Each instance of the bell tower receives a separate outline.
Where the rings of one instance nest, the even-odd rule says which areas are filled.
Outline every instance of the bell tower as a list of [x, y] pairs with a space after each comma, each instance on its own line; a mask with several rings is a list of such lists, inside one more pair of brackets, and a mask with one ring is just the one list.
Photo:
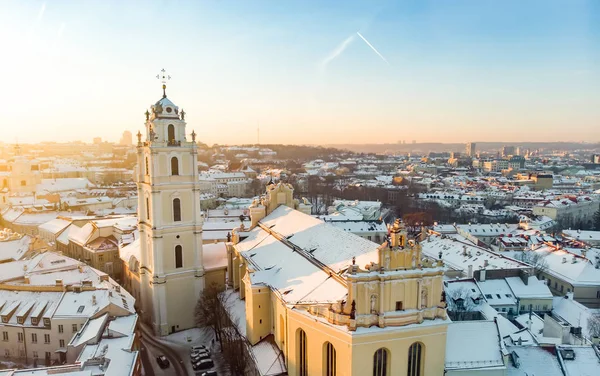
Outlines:
[[185, 115], [166, 95], [166, 81], [171, 78], [163, 71], [156, 77], [162, 80], [163, 96], [145, 114], [145, 142], [138, 131], [136, 180], [138, 193], [138, 209], [141, 255], [141, 265], [140, 272], [142, 316], [153, 327], [156, 334], [163, 336], [176, 331], [194, 327], [194, 307], [204, 286], [204, 275], [202, 245], [202, 232], [203, 218], [200, 210], [196, 136], [195, 131], [191, 133], [192, 141], [187, 141]]

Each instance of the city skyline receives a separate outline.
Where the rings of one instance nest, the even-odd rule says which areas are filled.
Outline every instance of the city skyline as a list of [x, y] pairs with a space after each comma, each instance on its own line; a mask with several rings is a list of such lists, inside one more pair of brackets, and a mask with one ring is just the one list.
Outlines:
[[188, 3], [108, 3], [3, 2], [0, 6], [0, 28], [8, 35], [6, 51], [19, 51], [0, 63], [5, 73], [0, 98], [7, 109], [4, 131], [3, 142], [90, 141], [95, 137], [117, 142], [124, 129], [135, 133], [143, 128], [144, 111], [161, 96], [160, 82], [153, 78], [163, 66], [174, 77], [167, 85], [168, 98], [187, 111], [188, 131], [195, 130], [199, 140], [208, 144], [251, 144], [257, 142], [257, 129], [260, 125], [260, 143], [319, 144], [394, 143], [398, 140], [423, 142], [550, 141], [592, 141], [600, 139], [600, 25], [600, 6], [594, 1], [574, 1], [566, 8], [560, 1], [498, 4], [442, 3], [345, 2], [343, 7], [312, 2], [277, 4], [266, 2]]

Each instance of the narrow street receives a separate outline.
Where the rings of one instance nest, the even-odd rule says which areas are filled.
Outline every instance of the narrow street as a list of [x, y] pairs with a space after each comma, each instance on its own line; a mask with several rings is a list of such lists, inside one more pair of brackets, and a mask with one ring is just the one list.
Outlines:
[[[140, 329], [142, 333], [142, 344], [145, 349], [142, 355], [142, 360], [146, 376], [152, 376], [156, 374], [168, 376], [170, 375], [179, 376], [189, 375], [187, 367], [184, 366], [183, 361], [177, 352], [172, 349], [155, 338], [152, 332], [145, 323], [140, 323]], [[171, 364], [169, 368], [165, 369], [161, 369], [156, 362], [156, 356], [165, 355]]]

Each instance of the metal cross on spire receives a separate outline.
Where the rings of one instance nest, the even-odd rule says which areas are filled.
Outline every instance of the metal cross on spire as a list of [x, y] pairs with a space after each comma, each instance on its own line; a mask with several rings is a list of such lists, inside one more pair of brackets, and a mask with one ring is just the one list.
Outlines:
[[167, 74], [165, 69], [163, 68], [156, 76], [156, 78], [160, 80], [162, 84], [163, 92], [163, 98], [166, 98], [166, 85], [167, 81], [171, 79], [171, 76]]

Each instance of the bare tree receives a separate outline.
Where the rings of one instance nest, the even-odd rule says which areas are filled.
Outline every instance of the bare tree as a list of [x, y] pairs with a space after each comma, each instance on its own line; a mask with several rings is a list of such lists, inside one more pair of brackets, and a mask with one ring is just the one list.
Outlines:
[[217, 341], [221, 342], [222, 329], [224, 326], [224, 318], [227, 314], [221, 300], [221, 290], [217, 284], [215, 283], [205, 287], [199, 299], [195, 308], [195, 315], [196, 327], [203, 328], [207, 327], [213, 330]]
[[237, 326], [230, 322], [228, 327], [223, 328], [221, 347], [224, 359], [232, 375], [247, 375], [252, 373], [248, 368], [250, 364], [251, 364], [247, 339], [242, 335], [237, 328]]
[[472, 320], [477, 316], [476, 311], [477, 304], [475, 301], [476, 298], [470, 289], [463, 286], [458, 288], [446, 290], [446, 300], [448, 313], [452, 320], [457, 321]]
[[251, 364], [247, 339], [239, 332], [238, 327], [230, 318], [228, 314], [229, 309], [232, 303], [228, 301], [228, 296], [217, 284], [213, 283], [204, 289], [196, 305], [195, 313], [196, 325], [201, 328], [210, 328], [214, 331], [216, 340], [219, 342], [222, 355], [225, 363], [225, 367], [229, 369], [230, 374], [237, 375], [247, 375], [252, 373], [248, 369], [249, 365]]
[[600, 337], [600, 313], [595, 313], [589, 316], [588, 319], [587, 323], [588, 331], [588, 335], [593, 338], [597, 338]]
[[523, 251], [518, 253], [514, 254], [513, 258], [519, 261], [523, 262], [532, 266], [534, 270], [535, 275], [539, 277], [540, 275], [548, 269], [548, 264], [546, 260], [544, 255], [533, 251]]

